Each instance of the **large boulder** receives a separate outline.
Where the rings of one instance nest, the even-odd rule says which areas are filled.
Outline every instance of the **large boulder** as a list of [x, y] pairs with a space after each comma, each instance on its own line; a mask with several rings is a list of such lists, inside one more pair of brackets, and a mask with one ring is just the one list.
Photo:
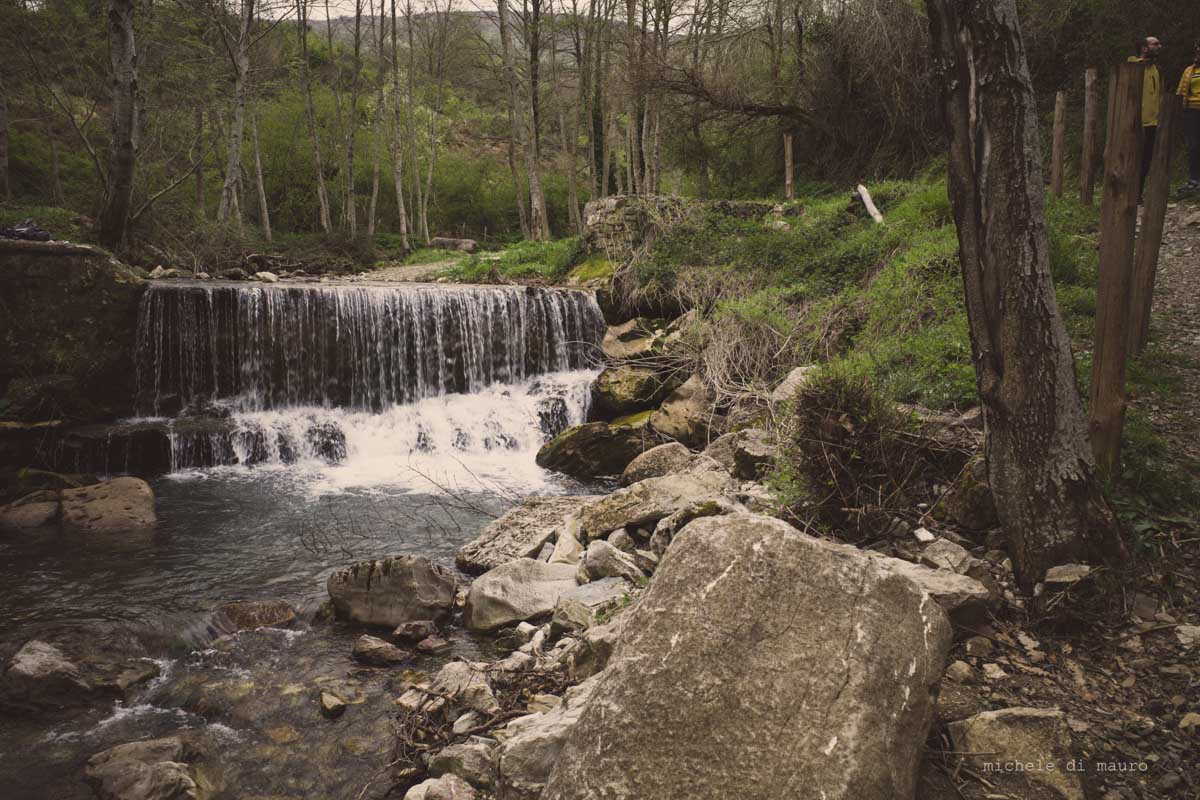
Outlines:
[[453, 571], [422, 556], [403, 555], [362, 562], [336, 571], [328, 578], [327, 589], [335, 611], [342, 618], [359, 623], [394, 628], [405, 622], [428, 620], [439, 622], [447, 618], [453, 609], [457, 583]]
[[528, 497], [519, 505], [486, 526], [477, 538], [459, 549], [456, 559], [457, 566], [469, 574], [479, 574], [512, 560], [525, 557], [536, 557], [543, 547], [563, 526], [567, 518], [584, 504], [597, 498], [593, 496]]
[[796, 395], [809, 381], [817, 368], [816, 365], [807, 365], [794, 368], [772, 392], [769, 398], [772, 404], [780, 404], [792, 402]]
[[464, 620], [467, 627], [473, 630], [491, 630], [551, 614], [561, 593], [575, 587], [577, 567], [571, 564], [541, 562], [526, 557], [502, 565], [473, 580], [467, 595], [464, 611]]
[[705, 449], [704, 454], [718, 462], [736, 477], [745, 480], [757, 480], [767, 471], [778, 455], [779, 448], [773, 437], [764, 430], [751, 428], [726, 434], [716, 439]]
[[93, 694], [93, 688], [84, 678], [79, 667], [68, 659], [57, 647], [39, 640], [32, 640], [25, 643], [11, 659], [0, 683], [4, 700], [8, 703], [22, 707], [60, 708], [85, 704]]
[[931, 694], [940, 678], [951, 642], [951, 628], [943, 612], [918, 586], [851, 547], [812, 538], [773, 518], [740, 515], [697, 520], [681, 530], [642, 600], [630, 612], [615, 653], [557, 759], [542, 798], [552, 800], [583, 798], [755, 798], [759, 800], [846, 800], [913, 797], [918, 764], [933, 713]]
[[134, 742], [117, 746], [92, 756], [88, 761], [85, 770], [85, 778], [101, 800], [198, 800], [202, 795], [201, 789], [190, 773], [187, 762], [197, 757], [196, 751], [179, 736], [171, 736], [166, 738]]
[[496, 767], [493, 756], [497, 741], [480, 737], [473, 737], [468, 740], [444, 748], [431, 757], [429, 763], [429, 773], [434, 777], [451, 774], [480, 789], [492, 789], [496, 781]]
[[31, 529], [57, 527], [60, 509], [58, 490], [40, 490], [24, 496], [0, 508], [0, 530], [33, 530]]
[[622, 324], [611, 326], [606, 331], [602, 344], [602, 350], [605, 356], [613, 360], [629, 359], [649, 355], [660, 340], [663, 334], [661, 321], [642, 318], [634, 318]]
[[633, 459], [621, 474], [620, 483], [624, 487], [649, 478], [677, 473], [686, 470], [693, 459], [693, 454], [688, 448], [677, 442], [670, 442], [648, 449]]
[[[1027, 780], [1051, 791], [1063, 800], [1083, 800], [1085, 794], [1079, 773], [1065, 768], [1074, 758], [1070, 731], [1065, 713], [1056, 708], [1045, 709], [1017, 707], [979, 713], [967, 719], [950, 723], [948, 728], [955, 750], [961, 753], [980, 753], [970, 758], [975, 767], [1002, 780], [1006, 772], [1023, 782]], [[993, 770], [988, 765], [1013, 763], [1056, 764], [1056, 769], [1021, 770], [1020, 775], [1005, 769]]]
[[154, 494], [148, 483], [140, 478], [123, 477], [76, 489], [66, 489], [61, 492], [60, 524], [63, 531], [88, 534], [109, 534], [152, 530], [157, 521], [154, 505]]
[[867, 551], [867, 556], [876, 560], [885, 568], [910, 579], [924, 590], [943, 610], [955, 625], [962, 628], [984, 621], [995, 599], [985, 585], [974, 578], [945, 569], [936, 569]]
[[607, 367], [596, 379], [592, 386], [592, 402], [590, 414], [593, 419], [610, 419], [657, 407], [678, 385], [678, 381], [663, 376], [657, 370], [642, 366], [620, 365]]
[[698, 375], [694, 375], [673, 391], [662, 404], [660, 408], [652, 413], [649, 420], [650, 426], [655, 432], [694, 448], [700, 448], [708, 443], [711, 428], [718, 419], [715, 415], [714, 407], [716, 398], [713, 393]]
[[616, 491], [584, 507], [581, 518], [582, 532], [590, 539], [600, 538], [619, 528], [652, 524], [684, 508], [709, 499], [726, 498], [737, 490], [737, 485], [726, 472], [712, 470], [708, 471], [682, 473], [647, 479]]
[[426, 780], [410, 788], [404, 795], [404, 800], [473, 800], [478, 795], [472, 786], [454, 774], [447, 774], [440, 777]]
[[609, 422], [590, 422], [570, 428], [542, 446], [535, 459], [539, 466], [582, 479], [614, 475], [619, 475], [634, 458], [662, 441], [648, 426], [650, 412], [643, 412]]

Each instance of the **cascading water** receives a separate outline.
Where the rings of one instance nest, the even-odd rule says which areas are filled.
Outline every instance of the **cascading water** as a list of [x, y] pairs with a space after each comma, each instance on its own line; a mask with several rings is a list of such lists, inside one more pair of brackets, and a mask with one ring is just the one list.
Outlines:
[[597, 346], [605, 326], [593, 296], [585, 292], [511, 287], [455, 287], [432, 285], [155, 285], [144, 294], [140, 311], [136, 357], [139, 414], [156, 419], [166, 418], [170, 472], [225, 465], [292, 464], [313, 466], [339, 465], [335, 483], [365, 485], [409, 467], [418, 472], [466, 459], [492, 461], [498, 473], [532, 465], [532, 453], [552, 435], [585, 419]]

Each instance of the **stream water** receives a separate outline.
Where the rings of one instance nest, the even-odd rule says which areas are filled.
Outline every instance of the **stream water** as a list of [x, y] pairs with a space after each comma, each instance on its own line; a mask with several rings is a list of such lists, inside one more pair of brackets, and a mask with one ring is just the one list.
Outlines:
[[[358, 630], [338, 623], [308, 623], [326, 596], [324, 581], [336, 566], [375, 556], [413, 552], [452, 565], [454, 552], [516, 496], [577, 492], [586, 488], [536, 467], [533, 455], [550, 435], [586, 417], [594, 349], [604, 328], [594, 300], [584, 293], [500, 288], [154, 285], [145, 295], [138, 332], [139, 408], [169, 431], [171, 472], [153, 482], [159, 523], [154, 535], [118, 545], [67, 539], [53, 531], [25, 536], [0, 536], [0, 655], [7, 656], [28, 639], [124, 641], [158, 665], [161, 674], [122, 701], [54, 715], [0, 716], [0, 796], [6, 798], [90, 798], [81, 778], [85, 758], [114, 744], [184, 730], [201, 731], [219, 766], [217, 797], [350, 797], [387, 760], [395, 674], [357, 667], [347, 656]], [[260, 629], [214, 640], [208, 617], [221, 602], [285, 599], [301, 610], [302, 622], [292, 630]], [[313, 697], [329, 686], [354, 699], [349, 713], [333, 723], [320, 718]], [[452, 630], [453, 655], [470, 655], [489, 645]], [[189, 418], [221, 419], [221, 426], [197, 434]], [[434, 669], [444, 658], [423, 658], [414, 667]]]

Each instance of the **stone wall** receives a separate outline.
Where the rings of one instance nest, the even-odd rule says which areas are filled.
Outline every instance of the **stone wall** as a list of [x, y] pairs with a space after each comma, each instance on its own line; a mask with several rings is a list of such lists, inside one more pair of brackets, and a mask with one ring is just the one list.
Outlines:
[[135, 341], [138, 305], [145, 283], [134, 270], [98, 248], [64, 243], [0, 240], [0, 420], [31, 422], [58, 419], [78, 421], [107, 419], [131, 414], [134, 389], [133, 345]]

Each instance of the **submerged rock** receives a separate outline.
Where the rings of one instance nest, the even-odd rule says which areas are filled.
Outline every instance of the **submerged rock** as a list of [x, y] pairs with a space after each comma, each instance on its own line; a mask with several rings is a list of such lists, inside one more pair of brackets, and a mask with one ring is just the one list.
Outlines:
[[945, 614], [911, 581], [886, 569], [854, 548], [809, 537], [778, 520], [745, 515], [693, 521], [680, 532], [644, 597], [629, 613], [614, 655], [557, 758], [542, 798], [714, 798], [754, 797], [762, 800], [912, 798], [917, 767], [933, 712], [931, 691], [940, 679], [952, 637]]
[[336, 719], [342, 716], [346, 709], [346, 703], [339, 697], [329, 692], [321, 692], [319, 701], [322, 714], [326, 717], [332, 719]]
[[409, 653], [379, 638], [367, 635], [362, 635], [355, 641], [352, 652], [354, 659], [362, 663], [374, 666], [388, 667], [404, 663], [412, 658]]
[[0, 683], [5, 700], [13, 705], [59, 708], [86, 704], [94, 690], [84, 679], [79, 667], [68, 659], [59, 649], [44, 641], [32, 640], [25, 643], [11, 659]]
[[623, 487], [650, 478], [686, 471], [694, 456], [688, 448], [677, 442], [671, 442], [651, 448], [640, 454], [629, 463], [621, 475], [620, 483]]
[[221, 633], [231, 633], [236, 631], [256, 629], [262, 627], [285, 627], [292, 624], [297, 618], [296, 610], [291, 604], [281, 600], [231, 602], [219, 606], [213, 616], [212, 626]]
[[58, 490], [40, 490], [24, 496], [7, 505], [0, 507], [0, 530], [30, 530], [41, 528], [57, 527], [60, 508]]
[[501, 565], [473, 581], [467, 595], [464, 611], [465, 625], [472, 630], [491, 630], [551, 614], [561, 593], [576, 587], [576, 566], [569, 564], [552, 564], [524, 558]]
[[428, 620], [438, 622], [447, 618], [453, 609], [457, 583], [452, 571], [421, 556], [404, 555], [363, 562], [336, 571], [328, 578], [327, 589], [336, 613], [344, 619], [365, 624], [394, 628], [405, 622]]
[[436, 636], [439, 631], [437, 626], [432, 620], [419, 620], [400, 624], [392, 633], [392, 638], [404, 644], [414, 644], [430, 637]]
[[456, 558], [456, 565], [465, 572], [479, 574], [512, 560], [525, 557], [535, 557], [563, 526], [567, 517], [586, 503], [597, 498], [591, 496], [567, 496], [563, 497], [528, 497], [519, 505], [487, 525], [476, 539], [460, 548]]
[[536, 463], [542, 467], [582, 479], [614, 475], [619, 475], [635, 457], [661, 442], [647, 425], [650, 414], [643, 413], [617, 419], [610, 423], [592, 422], [570, 428], [542, 446], [536, 457]]

